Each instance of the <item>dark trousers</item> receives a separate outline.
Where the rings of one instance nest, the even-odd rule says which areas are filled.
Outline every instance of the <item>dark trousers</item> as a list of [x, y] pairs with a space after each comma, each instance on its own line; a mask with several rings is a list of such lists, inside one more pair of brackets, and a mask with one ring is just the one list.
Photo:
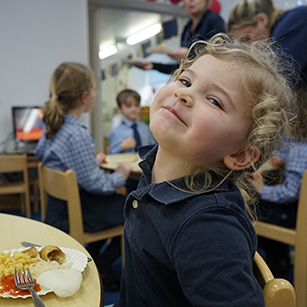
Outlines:
[[[290, 249], [292, 248], [288, 245], [277, 241], [261, 237], [258, 237], [258, 248], [264, 251], [266, 255], [265, 259], [274, 276], [277, 277], [284, 277], [291, 268]], [[278, 204], [270, 202], [267, 202], [260, 200], [258, 207], [258, 216], [259, 220], [265, 222], [276, 225], [288, 228], [295, 228], [297, 208], [297, 204]]]
[[99, 271], [102, 275], [106, 273], [111, 267], [115, 260], [116, 261], [121, 255], [121, 239], [120, 237], [116, 237], [112, 239], [111, 243], [107, 245], [103, 251], [101, 252], [102, 247], [105, 245], [107, 240], [103, 240], [95, 242], [90, 243], [87, 248], [87, 250], [91, 255], [96, 264]]

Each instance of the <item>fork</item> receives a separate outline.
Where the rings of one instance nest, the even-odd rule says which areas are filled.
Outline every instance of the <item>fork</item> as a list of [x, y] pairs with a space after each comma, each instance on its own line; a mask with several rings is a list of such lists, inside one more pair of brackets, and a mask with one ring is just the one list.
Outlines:
[[44, 303], [43, 302], [37, 294], [35, 290], [34, 291], [35, 284], [29, 269], [27, 269], [28, 276], [26, 273], [23, 265], [23, 274], [20, 269], [19, 272], [19, 277], [17, 272], [16, 265], [14, 268], [14, 277], [15, 283], [17, 288], [23, 290], [29, 290], [31, 294], [34, 304], [37, 307], [45, 307]]

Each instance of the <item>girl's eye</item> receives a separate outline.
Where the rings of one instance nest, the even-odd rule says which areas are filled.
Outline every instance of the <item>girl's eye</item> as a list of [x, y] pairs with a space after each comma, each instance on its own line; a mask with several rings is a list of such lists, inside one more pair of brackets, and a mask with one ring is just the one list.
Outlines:
[[187, 87], [190, 87], [191, 85], [191, 83], [186, 79], [179, 79], [180, 82]]
[[211, 103], [215, 105], [222, 110], [223, 110], [223, 107], [219, 100], [218, 100], [215, 98], [210, 97], [206, 99], [211, 102]]

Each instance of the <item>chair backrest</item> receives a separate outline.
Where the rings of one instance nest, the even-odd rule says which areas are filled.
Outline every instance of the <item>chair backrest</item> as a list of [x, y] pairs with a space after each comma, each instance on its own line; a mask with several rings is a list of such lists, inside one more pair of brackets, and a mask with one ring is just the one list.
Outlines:
[[307, 230], [307, 170], [304, 174], [301, 185], [297, 214], [296, 229], [291, 229], [271, 224], [265, 222], [257, 221], [254, 225], [257, 235], [265, 237], [276, 241], [295, 246], [294, 269], [294, 284], [297, 300], [297, 307], [306, 307], [307, 305]]
[[68, 170], [64, 172], [50, 168], [45, 166], [40, 162], [38, 166], [39, 174], [40, 189], [41, 199], [41, 203], [42, 221], [46, 220], [45, 219], [48, 194], [56, 198], [67, 201], [68, 214], [69, 226], [69, 234], [83, 245], [84, 239], [83, 223], [81, 206], [78, 185], [75, 173], [73, 170]]
[[30, 198], [29, 181], [28, 172], [27, 157], [26, 153], [22, 155], [0, 155], [0, 173], [23, 172], [23, 177], [22, 181], [18, 182], [9, 182], [5, 184], [0, 186], [0, 194], [5, 195], [19, 193], [24, 195], [22, 206], [25, 204], [26, 214], [27, 218], [31, 218]]
[[259, 283], [262, 289], [266, 307], [296, 307], [296, 297], [294, 289], [290, 282], [284, 279], [275, 279], [267, 265], [260, 255], [256, 251], [254, 259], [254, 272], [255, 276]]
[[[0, 173], [19, 172], [26, 172], [27, 174], [27, 158], [26, 154], [22, 154], [24, 155], [0, 155]], [[29, 178], [25, 178], [23, 179], [27, 179]]]

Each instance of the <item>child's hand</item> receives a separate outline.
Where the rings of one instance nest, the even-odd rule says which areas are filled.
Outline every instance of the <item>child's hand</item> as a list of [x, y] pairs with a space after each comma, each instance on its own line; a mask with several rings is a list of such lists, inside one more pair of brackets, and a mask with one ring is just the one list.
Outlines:
[[132, 166], [128, 163], [122, 163], [120, 164], [116, 167], [115, 172], [119, 172], [122, 173], [123, 176], [125, 180], [127, 180], [129, 176], [131, 171], [132, 171]]
[[143, 62], [137, 62], [133, 63], [132, 61], [132, 63], [135, 67], [145, 70], [149, 70], [153, 69], [153, 63], [149, 61], [145, 61]]
[[254, 172], [248, 180], [253, 186], [258, 193], [261, 194], [262, 189], [265, 184], [264, 183], [263, 178], [260, 172]]
[[188, 51], [188, 48], [182, 47], [178, 49], [167, 54], [170, 57], [176, 60], [180, 60], [184, 58], [186, 55]]
[[121, 149], [124, 150], [136, 147], [136, 142], [134, 138], [132, 137], [125, 139], [120, 145]]
[[275, 156], [270, 159], [270, 164], [274, 166], [276, 168], [280, 168], [284, 166], [285, 162], [285, 160], [277, 156]]
[[106, 158], [106, 154], [102, 153], [98, 153], [96, 156], [96, 159], [99, 165], [102, 163], [107, 163]]

